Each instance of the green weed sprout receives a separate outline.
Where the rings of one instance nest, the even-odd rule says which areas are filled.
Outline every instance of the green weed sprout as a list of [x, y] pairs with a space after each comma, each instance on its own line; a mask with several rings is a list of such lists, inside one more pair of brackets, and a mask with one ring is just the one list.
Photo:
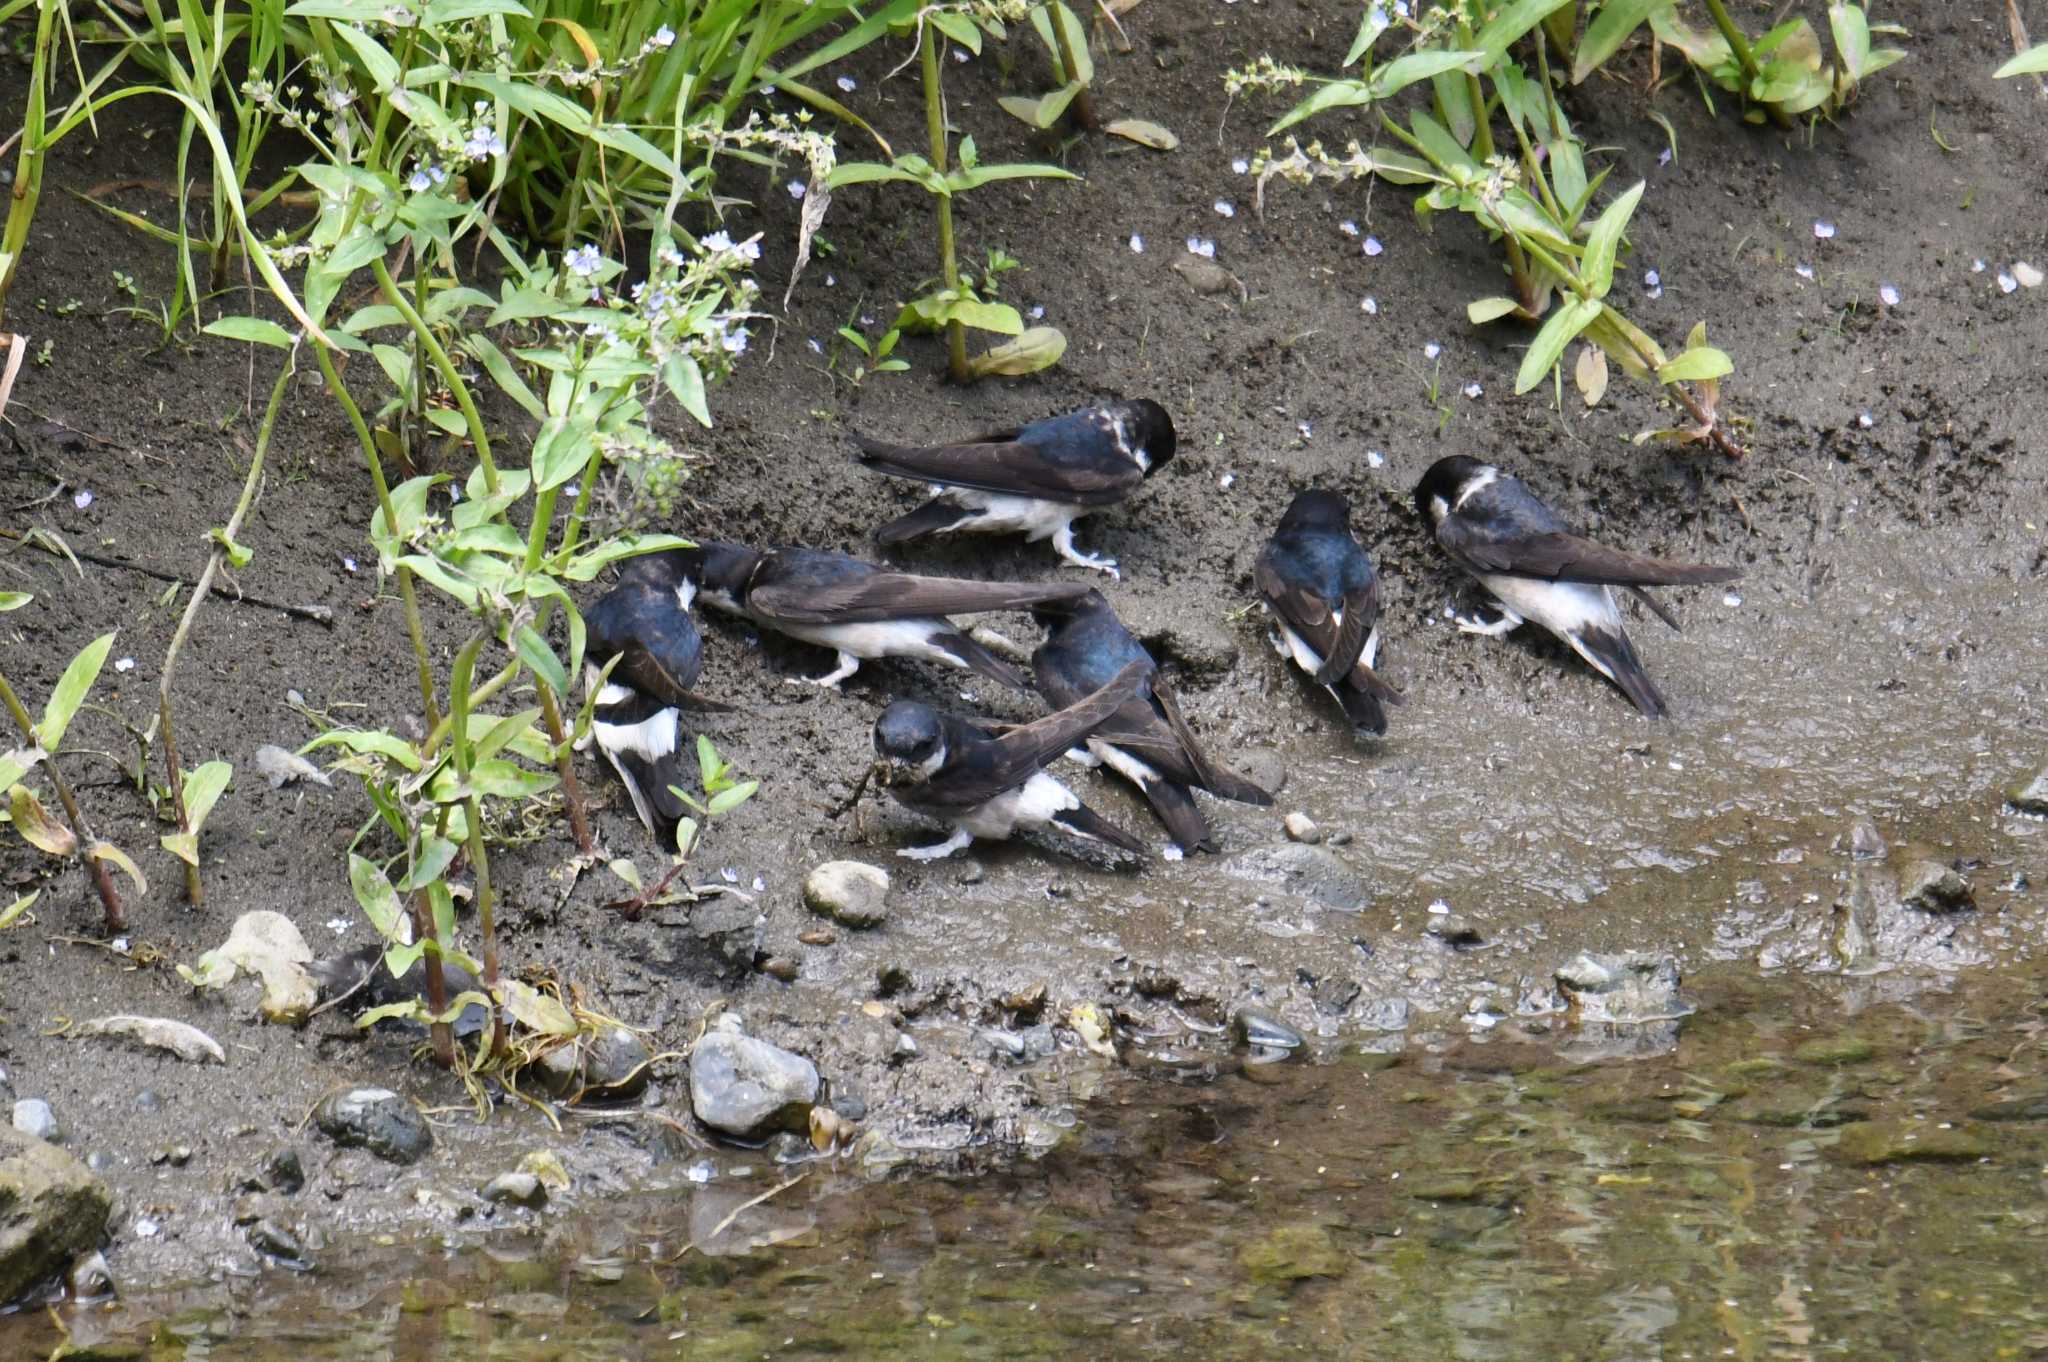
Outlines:
[[1994, 73], [1994, 78], [2006, 78], [2026, 74], [2048, 74], [2048, 42], [2032, 47], [2018, 54], [2014, 58], [2000, 66]]
[[667, 872], [651, 887], [645, 889], [636, 864], [628, 858], [611, 861], [609, 870], [636, 892], [632, 898], [609, 905], [632, 921], [649, 909], [673, 901], [693, 901], [707, 892], [693, 888], [671, 895], [671, 885], [683, 872], [700, 841], [704, 824], [737, 810], [757, 792], [760, 781], [735, 779], [732, 767], [724, 761], [709, 738], [700, 733], [696, 741], [700, 783], [705, 797], [701, 800], [674, 785], [669, 788], [696, 816], [686, 816], [678, 821], [674, 836], [675, 849]]
[[[892, 328], [904, 332], [944, 332], [947, 338], [949, 376], [964, 384], [992, 374], [1025, 375], [1052, 366], [1065, 351], [1065, 336], [1052, 326], [1027, 329], [1017, 309], [982, 297], [958, 267], [952, 207], [953, 196], [1002, 180], [1079, 178], [1061, 167], [1031, 163], [984, 165], [972, 137], [960, 140], [957, 166], [949, 168], [949, 146], [941, 84], [941, 48], [949, 40], [979, 54], [984, 32], [1002, 38], [1004, 14], [988, 6], [932, 6], [917, 12], [914, 23], [926, 110], [929, 156], [909, 152], [886, 162], [842, 162], [833, 169], [827, 183], [834, 190], [856, 184], [895, 182], [916, 185], [934, 198], [942, 279], [938, 287], [904, 305]], [[969, 358], [965, 334], [969, 327], [1012, 338], [981, 355]]]
[[858, 324], [858, 311], [856, 307], [856, 315], [836, 330], [836, 337], [858, 355], [859, 359], [841, 372], [834, 360], [833, 371], [838, 372], [854, 387], [858, 387], [875, 374], [907, 371], [910, 367], [907, 361], [892, 355], [903, 333], [892, 326], [871, 342]]
[[[1718, 421], [1718, 385], [1733, 363], [1696, 328], [1677, 355], [1668, 353], [1609, 302], [1618, 250], [1645, 186], [1637, 184], [1589, 222], [1594, 198], [1609, 172], [1588, 175], [1584, 146], [1556, 101], [1546, 53], [1550, 36], [1541, 21], [1561, 7], [1556, 0], [1524, 0], [1498, 7], [1469, 0], [1400, 24], [1416, 39], [1409, 51], [1381, 64], [1373, 60], [1374, 47], [1397, 24], [1381, 5], [1371, 7], [1346, 62], [1364, 64], [1360, 77], [1320, 81], [1268, 58], [1225, 77], [1229, 93], [1318, 86], [1267, 131], [1270, 137], [1333, 107], [1381, 107], [1399, 92], [1428, 82], [1433, 99], [1402, 123], [1381, 109], [1380, 127], [1406, 150], [1351, 142], [1340, 156], [1290, 138], [1283, 152], [1263, 151], [1254, 162], [1261, 204], [1266, 183], [1276, 177], [1298, 184], [1378, 177], [1390, 183], [1425, 187], [1416, 207], [1421, 218], [1452, 209], [1470, 217], [1503, 246], [1514, 294], [1476, 299], [1467, 309], [1474, 325], [1510, 317], [1542, 323], [1517, 372], [1515, 390], [1524, 394], [1545, 381], [1573, 339], [1582, 335], [1634, 377], [1660, 385], [1691, 416], [1691, 424], [1646, 435], [1678, 442], [1709, 441], [1731, 457], [1742, 453]], [[1533, 79], [1507, 54], [1510, 47], [1533, 34], [1538, 69]], [[1496, 143], [1495, 115], [1502, 117], [1510, 142]]]
[[1086, 29], [1063, 0], [1032, 6], [1028, 18], [1048, 53], [1054, 79], [1054, 89], [1037, 97], [1003, 96], [997, 101], [1004, 110], [1034, 128], [1046, 132], [1066, 120], [1079, 130], [1091, 131], [1099, 127], [1090, 92], [1094, 74]]
[[[95, 836], [57, 762], [63, 738], [98, 677], [116, 635], [110, 632], [90, 642], [71, 659], [37, 720], [33, 719], [4, 675], [0, 673], [0, 700], [24, 739], [25, 747], [0, 754], [0, 792], [8, 800], [4, 816], [23, 840], [50, 857], [79, 858], [102, 902], [105, 930], [110, 937], [128, 930], [122, 904], [108, 866], [117, 866], [128, 875], [138, 894], [147, 894], [146, 880], [131, 858], [117, 846]], [[63, 823], [52, 817], [26, 779], [38, 766], [45, 772], [65, 814]], [[0, 592], [0, 614], [20, 608], [34, 599], [24, 592]]]

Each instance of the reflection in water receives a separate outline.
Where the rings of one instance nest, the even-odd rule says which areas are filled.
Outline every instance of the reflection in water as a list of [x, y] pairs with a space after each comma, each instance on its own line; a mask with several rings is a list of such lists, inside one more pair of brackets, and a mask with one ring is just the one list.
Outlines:
[[[1868, 996], [1845, 1022], [1840, 997], [1803, 982], [1707, 976], [1688, 985], [1702, 1006], [1668, 1050], [1584, 1063], [1556, 1018], [1505, 1024], [1485, 1038], [1417, 1037], [1399, 1058], [1353, 1049], [1326, 1063], [1237, 1068], [1143, 1059], [1108, 1083], [1061, 1146], [1031, 1166], [971, 1181], [899, 1174], [874, 1182], [822, 1163], [795, 1170], [733, 1162], [710, 1184], [622, 1201], [587, 1219], [561, 1210], [447, 1253], [435, 1244], [332, 1246], [311, 1277], [277, 1273], [69, 1312], [72, 1343], [104, 1358], [497, 1359], [849, 1357], [1068, 1358], [1099, 1349], [1127, 1356], [1606, 1359], [2025, 1356], [2048, 1345], [2048, 1200], [2042, 1196], [2048, 1105], [2036, 995]], [[0, 1356], [46, 1356], [59, 1340], [46, 1316], [0, 1320]]]

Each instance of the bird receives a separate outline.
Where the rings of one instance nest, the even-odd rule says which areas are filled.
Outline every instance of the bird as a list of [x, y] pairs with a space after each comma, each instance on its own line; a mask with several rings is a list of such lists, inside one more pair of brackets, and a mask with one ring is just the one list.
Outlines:
[[1054, 709], [1073, 705], [1130, 664], [1141, 668], [1141, 687], [1086, 739], [1084, 748], [1069, 753], [1090, 765], [1106, 765], [1137, 786], [1182, 852], [1218, 851], [1213, 831], [1192, 797], [1191, 786], [1231, 800], [1263, 807], [1273, 804], [1272, 795], [1247, 778], [1213, 764], [1200, 749], [1154, 659], [1132, 635], [1100, 592], [1092, 590], [1073, 602], [1049, 602], [1033, 608], [1033, 616], [1049, 633], [1032, 657], [1034, 687]]
[[1384, 704], [1403, 704], [1403, 695], [1374, 672], [1380, 639], [1378, 581], [1373, 565], [1350, 531], [1348, 501], [1338, 492], [1311, 488], [1295, 495], [1255, 563], [1254, 578], [1265, 609], [1277, 618], [1274, 648], [1331, 693], [1355, 728], [1380, 736], [1387, 728]]
[[1073, 544], [1073, 522], [1083, 515], [1123, 500], [1174, 457], [1176, 433], [1168, 411], [1149, 398], [1111, 402], [956, 443], [924, 448], [889, 444], [855, 433], [859, 463], [885, 475], [931, 484], [935, 494], [923, 506], [877, 529], [875, 539], [886, 547], [933, 534], [1024, 532], [1032, 543], [1049, 538], [1064, 561], [1120, 579], [1116, 561], [1079, 552]]
[[1089, 589], [1084, 584], [983, 581], [921, 576], [883, 569], [838, 552], [789, 547], [756, 550], [729, 543], [701, 542], [696, 548], [671, 551], [685, 556], [688, 574], [706, 604], [797, 639], [837, 651], [838, 666], [832, 672], [809, 680], [835, 689], [866, 660], [899, 656], [943, 663], [973, 671], [1017, 691], [1028, 689], [1023, 673], [957, 629], [948, 614], [1027, 609], [1042, 602], [1074, 598]]
[[1083, 740], [1139, 692], [1144, 676], [1143, 663], [1131, 662], [1105, 684], [1065, 708], [1027, 724], [998, 729], [958, 715], [942, 713], [917, 700], [897, 699], [885, 708], [875, 724], [873, 739], [882, 783], [905, 808], [951, 825], [953, 833], [941, 843], [900, 849], [897, 855], [917, 861], [936, 861], [968, 846], [976, 837], [1005, 840], [1019, 830], [1053, 825], [1084, 839], [1112, 846], [1137, 857], [1145, 854], [1145, 843], [1091, 811], [1073, 792], [1043, 768]]
[[[583, 615], [587, 632], [585, 686], [596, 689], [591, 728], [579, 747], [595, 742], [626, 788], [636, 813], [651, 834], [660, 837], [660, 823], [675, 824], [686, 809], [671, 787], [685, 779], [680, 760], [680, 710], [720, 712], [732, 709], [693, 691], [702, 663], [702, 641], [690, 612], [695, 592], [678, 549], [629, 559], [617, 583]], [[607, 676], [602, 664], [617, 658]]]
[[1644, 669], [1624, 629], [1613, 588], [1625, 587], [1676, 631], [1679, 623], [1645, 588], [1656, 585], [1690, 585], [1726, 582], [1741, 576], [1738, 568], [1674, 562], [1609, 548], [1578, 535], [1521, 480], [1465, 455], [1438, 459], [1415, 487], [1417, 510], [1433, 525], [1437, 543], [1497, 600], [1502, 616], [1491, 624], [1457, 616], [1460, 631], [1498, 637], [1530, 619], [1564, 641], [1593, 668], [1618, 686], [1646, 717], [1666, 715], [1668, 706]]

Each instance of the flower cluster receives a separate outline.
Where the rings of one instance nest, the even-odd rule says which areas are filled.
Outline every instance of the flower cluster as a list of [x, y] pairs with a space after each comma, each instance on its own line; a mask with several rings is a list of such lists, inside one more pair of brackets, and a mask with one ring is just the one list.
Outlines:
[[1249, 67], [1227, 71], [1224, 78], [1226, 94], [1233, 98], [1248, 91], [1272, 93], [1304, 84], [1310, 78], [1304, 69], [1279, 64], [1268, 55], [1262, 55]]
[[413, 193], [423, 193], [438, 189], [446, 184], [451, 173], [458, 174], [477, 164], [489, 162], [506, 154], [507, 146], [497, 125], [489, 101], [477, 101], [471, 106], [472, 118], [466, 127], [460, 125], [438, 138], [432, 156], [424, 156], [415, 162], [407, 180], [407, 186]]

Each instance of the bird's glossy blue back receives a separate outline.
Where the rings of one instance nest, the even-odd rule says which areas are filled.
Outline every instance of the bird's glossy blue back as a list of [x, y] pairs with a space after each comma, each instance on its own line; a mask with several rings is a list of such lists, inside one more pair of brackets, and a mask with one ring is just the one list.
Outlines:
[[1273, 560], [1287, 579], [1309, 586], [1322, 600], [1339, 601], [1346, 595], [1370, 585], [1376, 577], [1369, 557], [1348, 533], [1325, 531], [1304, 531], [1276, 535], [1273, 541]]
[[1153, 660], [1110, 608], [1083, 611], [1064, 623], [1046, 645], [1046, 650], [1070, 678], [1086, 690], [1094, 690], [1109, 683], [1123, 668], [1133, 662], [1142, 662], [1147, 675], [1157, 668]]

